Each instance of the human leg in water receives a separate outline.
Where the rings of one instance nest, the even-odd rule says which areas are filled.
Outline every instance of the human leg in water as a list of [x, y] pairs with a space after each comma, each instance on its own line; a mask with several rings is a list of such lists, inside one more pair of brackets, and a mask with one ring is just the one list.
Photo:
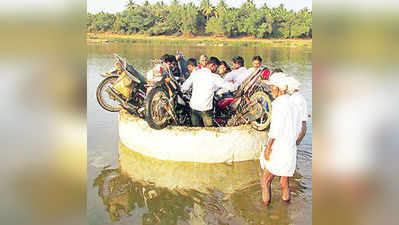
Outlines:
[[273, 179], [275, 175], [272, 174], [266, 169], [265, 168], [263, 176], [261, 178], [262, 195], [262, 199], [266, 206], [270, 204], [271, 200], [271, 184]]
[[280, 186], [282, 193], [281, 197], [283, 201], [288, 202], [290, 201], [290, 195], [289, 182], [289, 178], [284, 176], [280, 178]]

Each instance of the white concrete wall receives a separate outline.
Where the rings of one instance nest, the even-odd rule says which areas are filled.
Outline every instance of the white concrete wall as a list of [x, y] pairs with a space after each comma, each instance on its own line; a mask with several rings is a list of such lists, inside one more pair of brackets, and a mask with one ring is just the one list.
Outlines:
[[146, 121], [132, 116], [125, 111], [121, 111], [119, 115], [119, 134], [121, 142], [126, 146], [132, 150], [148, 156], [163, 160], [210, 163], [215, 163], [239, 161], [253, 160], [258, 158], [267, 141], [267, 132], [260, 132], [255, 130], [248, 126], [216, 128], [174, 127], [170, 126], [162, 130], [156, 130], [151, 128], [147, 125]]

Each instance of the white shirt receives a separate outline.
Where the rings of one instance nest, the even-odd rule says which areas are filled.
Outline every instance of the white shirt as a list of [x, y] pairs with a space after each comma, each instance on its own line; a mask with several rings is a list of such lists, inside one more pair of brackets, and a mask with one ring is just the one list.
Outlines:
[[297, 132], [299, 136], [299, 134], [302, 128], [302, 121], [307, 121], [308, 116], [307, 105], [306, 101], [302, 94], [298, 92], [294, 92], [290, 97], [290, 100], [295, 107], [296, 113], [295, 117], [296, 115]]
[[252, 67], [247, 70], [249, 75], [255, 72], [255, 68], [253, 67]]
[[186, 91], [192, 86], [193, 90], [192, 92], [192, 96], [190, 100], [190, 107], [195, 110], [200, 111], [207, 111], [213, 109], [213, 101], [214, 93], [218, 88], [222, 88], [231, 90], [234, 88], [232, 84], [224, 81], [220, 76], [216, 74], [211, 72], [208, 68], [204, 68], [192, 72], [190, 76], [182, 85], [181, 89], [184, 93]]
[[241, 67], [235, 70], [230, 71], [232, 72], [227, 73], [225, 77], [224, 76], [224, 81], [233, 83], [234, 87], [234, 89], [235, 91], [248, 76], [249, 75], [248, 71], [245, 67]]
[[272, 146], [272, 151], [270, 155], [269, 161], [265, 161], [264, 154], [261, 154], [260, 159], [261, 167], [266, 169], [273, 174], [279, 176], [293, 176], [296, 166], [296, 138], [297, 140], [296, 132], [295, 109], [292, 104], [288, 95], [282, 95], [275, 99], [272, 103], [271, 121], [269, 133], [269, 139], [275, 139], [275, 140]]

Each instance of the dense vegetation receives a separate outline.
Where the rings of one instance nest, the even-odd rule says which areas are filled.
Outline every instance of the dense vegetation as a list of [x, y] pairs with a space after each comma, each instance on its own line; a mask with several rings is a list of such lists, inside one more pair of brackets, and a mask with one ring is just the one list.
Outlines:
[[175, 35], [212, 35], [232, 37], [251, 36], [258, 38], [312, 38], [312, 12], [305, 8], [296, 12], [287, 10], [282, 3], [279, 7], [273, 8], [269, 8], [265, 3], [262, 7], [257, 8], [252, 0], [248, 0], [239, 8], [230, 7], [222, 0], [215, 6], [211, 5], [209, 0], [201, 0], [199, 7], [192, 3], [184, 4], [180, 4], [178, 0], [173, 0], [170, 5], [166, 5], [162, 1], [151, 4], [147, 1], [142, 5], [136, 4], [133, 0], [129, 0], [124, 11], [114, 14], [101, 12], [96, 14], [88, 13], [87, 24], [88, 32], [112, 32], [120, 34]]

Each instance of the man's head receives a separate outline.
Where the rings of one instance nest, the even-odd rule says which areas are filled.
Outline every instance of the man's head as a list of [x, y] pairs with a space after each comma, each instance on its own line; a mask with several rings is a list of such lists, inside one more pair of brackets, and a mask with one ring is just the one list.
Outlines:
[[168, 60], [169, 61], [171, 62], [173, 66], [176, 66], [178, 62], [177, 61], [176, 57], [173, 55], [169, 55]]
[[193, 58], [191, 58], [187, 60], [187, 69], [188, 69], [191, 74], [192, 72], [197, 66], [197, 60]]
[[237, 56], [233, 58], [232, 61], [232, 66], [233, 70], [239, 69], [239, 68], [244, 66], [244, 60], [241, 56]]
[[160, 59], [162, 63], [165, 67], [170, 68], [172, 64], [172, 60], [173, 61], [171, 57], [172, 56], [168, 54], [164, 54]]
[[288, 76], [287, 74], [280, 72], [276, 72], [278, 73], [274, 73], [270, 76], [269, 81], [278, 80], [276, 79], [284, 78]]
[[279, 78], [271, 79], [268, 81], [267, 82], [268, 85], [270, 85], [273, 98], [276, 98], [284, 94], [286, 94], [287, 88], [287, 82], [286, 77], [277, 77]]
[[277, 73], [283, 73], [283, 70], [281, 68], [277, 68], [273, 70], [272, 73], [272, 74]]
[[259, 68], [261, 66], [262, 62], [262, 58], [259, 56], [254, 56], [252, 60], [252, 65], [255, 69], [255, 70]]
[[200, 64], [203, 68], [204, 67], [206, 66], [208, 62], [208, 58], [207, 55], [201, 55], [200, 58]]
[[216, 57], [210, 57], [207, 64], [207, 68], [209, 69], [214, 73], [216, 73], [218, 68], [220, 64], [220, 60]]
[[293, 94], [294, 92], [298, 91], [300, 86], [300, 82], [295, 79], [296, 78], [290, 77], [286, 77], [286, 81], [288, 86], [288, 89], [287, 90], [289, 94]]
[[229, 66], [225, 61], [221, 61], [221, 63], [219, 67], [218, 66], [218, 70], [219, 74], [223, 76], [225, 74], [231, 71], [230, 67]]

